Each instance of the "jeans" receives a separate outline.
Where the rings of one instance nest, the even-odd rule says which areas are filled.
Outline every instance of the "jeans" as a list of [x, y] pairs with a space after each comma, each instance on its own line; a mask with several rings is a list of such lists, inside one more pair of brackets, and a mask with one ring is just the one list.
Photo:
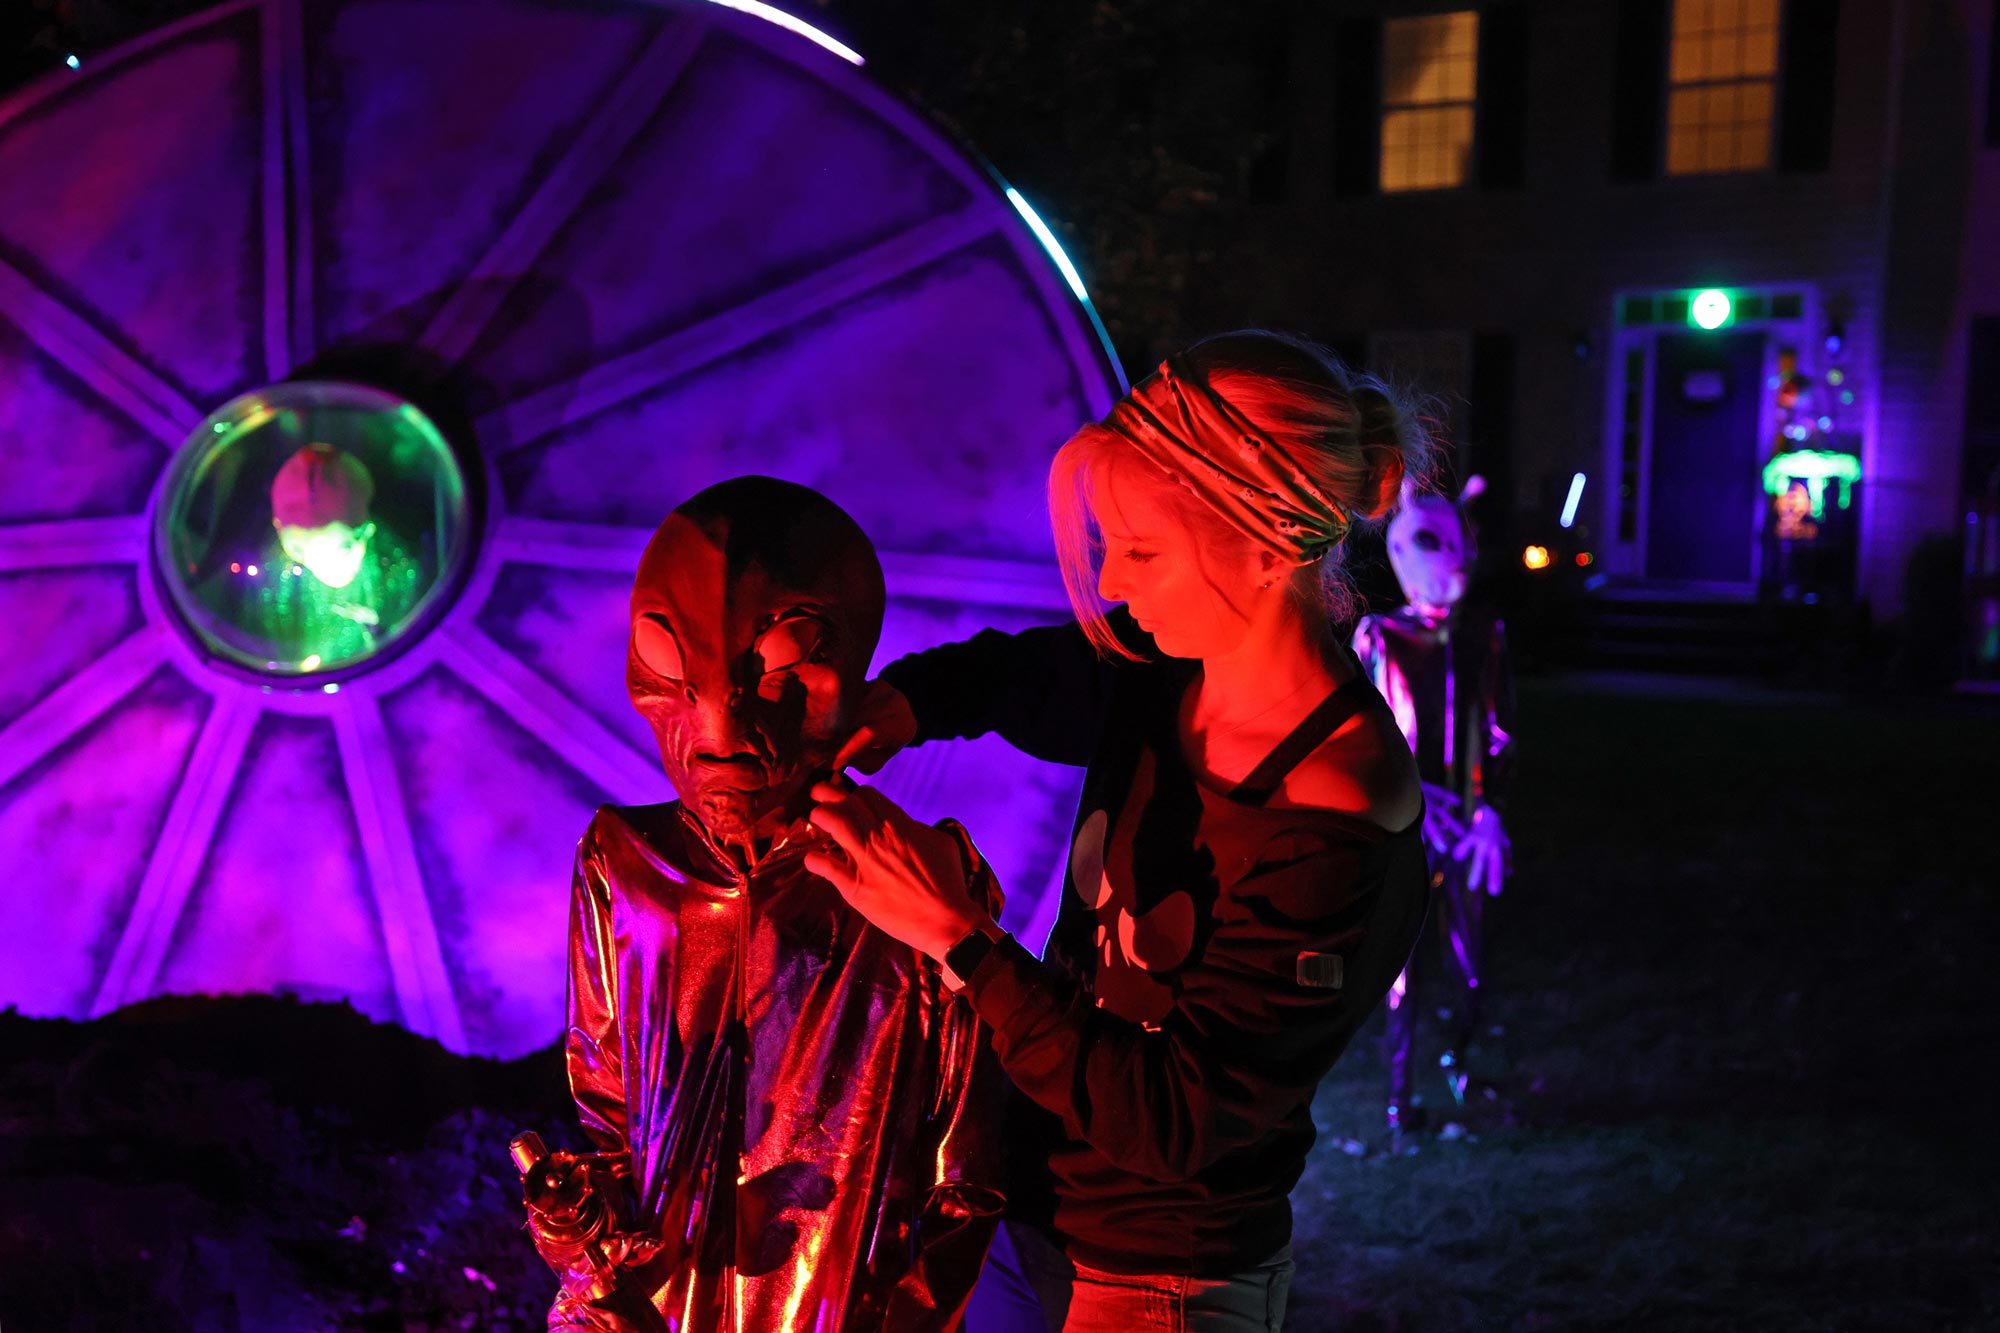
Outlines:
[[1222, 1278], [1114, 1274], [1071, 1263], [1047, 1238], [1032, 1228], [1008, 1224], [997, 1235], [967, 1314], [966, 1333], [1280, 1333], [1294, 1267], [1289, 1245], [1255, 1267]]

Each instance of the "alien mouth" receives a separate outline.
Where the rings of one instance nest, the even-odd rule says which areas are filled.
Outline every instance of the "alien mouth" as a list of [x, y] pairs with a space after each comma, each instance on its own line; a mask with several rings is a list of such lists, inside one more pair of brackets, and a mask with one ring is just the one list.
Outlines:
[[721, 794], [733, 792], [754, 792], [767, 787], [771, 779], [761, 761], [742, 759], [697, 759], [691, 766], [692, 773], [700, 787], [705, 791]]

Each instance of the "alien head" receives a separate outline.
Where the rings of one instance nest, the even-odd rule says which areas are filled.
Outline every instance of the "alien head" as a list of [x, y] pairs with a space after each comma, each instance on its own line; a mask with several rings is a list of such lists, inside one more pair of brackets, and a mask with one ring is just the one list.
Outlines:
[[655, 733], [666, 772], [687, 808], [719, 843], [753, 860], [760, 845], [804, 814], [804, 792], [828, 768], [848, 728], [879, 635], [884, 609], [884, 581], [872, 544], [856, 523], [832, 501], [805, 486], [749, 475], [720, 483], [684, 502], [657, 529], [642, 556], [631, 598], [627, 676], [629, 697]]
[[1462, 506], [1484, 490], [1482, 479], [1470, 478], [1456, 501], [1439, 495], [1420, 495], [1406, 487], [1401, 504], [1387, 527], [1387, 545], [1391, 566], [1411, 607], [1421, 615], [1441, 619], [1465, 596], [1475, 544]]
[[345, 588], [358, 575], [376, 526], [368, 518], [374, 491], [372, 475], [358, 458], [328, 443], [311, 443], [294, 453], [279, 469], [270, 492], [273, 521], [284, 556], [330, 588]]

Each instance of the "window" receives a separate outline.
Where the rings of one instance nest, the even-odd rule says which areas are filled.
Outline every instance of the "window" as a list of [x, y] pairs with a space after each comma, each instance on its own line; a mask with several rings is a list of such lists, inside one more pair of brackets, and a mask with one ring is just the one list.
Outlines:
[[1391, 20], [1384, 24], [1383, 94], [1381, 127], [1380, 188], [1385, 192], [1456, 188], [1469, 179], [1473, 138], [1479, 15], [1474, 10]]
[[1773, 126], [1779, 38], [1779, 0], [1674, 0], [1670, 56], [1667, 144], [1667, 172], [1679, 175], [1761, 170], [1772, 166]]

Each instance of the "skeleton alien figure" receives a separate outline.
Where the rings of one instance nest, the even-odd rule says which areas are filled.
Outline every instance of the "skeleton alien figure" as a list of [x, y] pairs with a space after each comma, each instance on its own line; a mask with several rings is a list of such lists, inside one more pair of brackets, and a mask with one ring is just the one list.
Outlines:
[[1423, 936], [1390, 993], [1385, 1047], [1390, 1077], [1387, 1119], [1393, 1133], [1415, 1127], [1414, 1056], [1418, 1015], [1426, 1004], [1437, 1006], [1447, 1025], [1448, 1046], [1439, 1061], [1453, 1097], [1462, 1100], [1466, 1088], [1465, 1051], [1477, 1028], [1483, 967], [1483, 896], [1500, 893], [1508, 870], [1509, 843], [1500, 813], [1513, 758], [1511, 668], [1502, 621], [1465, 603], [1474, 539], [1462, 507], [1485, 489], [1480, 478], [1470, 478], [1457, 500], [1407, 491], [1387, 533], [1389, 559], [1407, 602], [1391, 612], [1362, 618], [1353, 645], [1415, 752], [1426, 795], [1425, 838], [1432, 865], [1433, 907]]
[[[955, 1328], [1001, 1210], [993, 1126], [999, 1070], [969, 1005], [948, 991], [938, 966], [870, 925], [801, 862], [819, 835], [805, 820], [809, 786], [824, 777], [851, 720], [885, 611], [882, 573], [868, 538], [838, 506], [804, 486], [743, 476], [690, 498], [657, 529], [640, 562], [629, 611], [628, 693], [654, 732], [678, 802], [600, 809], [578, 847], [573, 888], [565, 1061], [583, 1126], [599, 1154], [545, 1154], [533, 1135], [516, 1142], [536, 1245], [562, 1278], [550, 1328], [691, 1332]], [[950, 821], [978, 888], [993, 881], [970, 843]]]

